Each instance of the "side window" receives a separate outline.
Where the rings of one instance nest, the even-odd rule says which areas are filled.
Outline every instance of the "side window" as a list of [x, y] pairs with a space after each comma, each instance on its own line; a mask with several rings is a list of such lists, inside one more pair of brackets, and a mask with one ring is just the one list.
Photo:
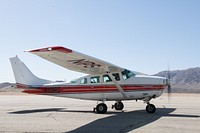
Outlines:
[[103, 82], [111, 82], [112, 81], [110, 77], [107, 75], [103, 75]]
[[118, 80], [119, 82], [120, 78], [119, 73], [114, 73], [112, 74], [117, 82]]
[[98, 76], [94, 76], [96, 77], [91, 77], [90, 79], [91, 83], [99, 83], [100, 81], [100, 77]]
[[87, 78], [83, 78], [80, 83], [83, 84], [87, 84]]

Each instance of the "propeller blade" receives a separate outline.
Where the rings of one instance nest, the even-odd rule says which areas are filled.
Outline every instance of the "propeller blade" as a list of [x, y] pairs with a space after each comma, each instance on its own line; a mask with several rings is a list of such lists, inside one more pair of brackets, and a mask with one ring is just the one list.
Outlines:
[[169, 68], [168, 69], [167, 75], [167, 79], [168, 83], [167, 81], [167, 86], [168, 100], [170, 104], [171, 95], [172, 91], [171, 86], [171, 74]]

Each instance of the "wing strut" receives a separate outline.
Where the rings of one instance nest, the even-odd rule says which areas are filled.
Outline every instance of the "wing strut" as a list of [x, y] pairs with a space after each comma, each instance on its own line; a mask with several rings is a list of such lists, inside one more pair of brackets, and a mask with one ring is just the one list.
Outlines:
[[124, 98], [128, 99], [130, 97], [126, 95], [122, 88], [117, 82], [114, 77], [109, 71], [108, 74], [114, 83], [117, 88], [121, 93]]

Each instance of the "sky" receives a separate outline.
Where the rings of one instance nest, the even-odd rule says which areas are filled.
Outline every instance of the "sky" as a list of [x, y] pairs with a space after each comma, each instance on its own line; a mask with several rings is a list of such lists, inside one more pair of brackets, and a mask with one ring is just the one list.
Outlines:
[[49, 62], [39, 57], [26, 52], [25, 50], [51, 46], [62, 46], [109, 62], [124, 68], [149, 74], [154, 74], [160, 71], [167, 70], [169, 65], [171, 70], [180, 70], [200, 66], [200, 7], [200, 0], [121, 0], [0, 0], [0, 60], [1, 64], [0, 68], [0, 82], [15, 82], [9, 59], [17, 55], [29, 68], [34, 74], [42, 78], [53, 80], [64, 80], [68, 81], [86, 74], [83, 74], [71, 71]]

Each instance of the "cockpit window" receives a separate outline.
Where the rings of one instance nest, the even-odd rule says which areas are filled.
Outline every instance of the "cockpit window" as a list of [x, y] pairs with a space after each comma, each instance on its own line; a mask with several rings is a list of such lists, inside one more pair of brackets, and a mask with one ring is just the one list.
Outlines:
[[110, 75], [103, 75], [103, 82], [111, 82], [112, 81], [110, 77], [108, 76]]
[[125, 80], [133, 76], [135, 76], [135, 74], [134, 73], [130, 71], [125, 69], [126, 70], [122, 71], [122, 76], [124, 80]]
[[96, 77], [91, 77], [90, 79], [91, 83], [99, 83], [100, 81], [100, 76], [94, 76]]

